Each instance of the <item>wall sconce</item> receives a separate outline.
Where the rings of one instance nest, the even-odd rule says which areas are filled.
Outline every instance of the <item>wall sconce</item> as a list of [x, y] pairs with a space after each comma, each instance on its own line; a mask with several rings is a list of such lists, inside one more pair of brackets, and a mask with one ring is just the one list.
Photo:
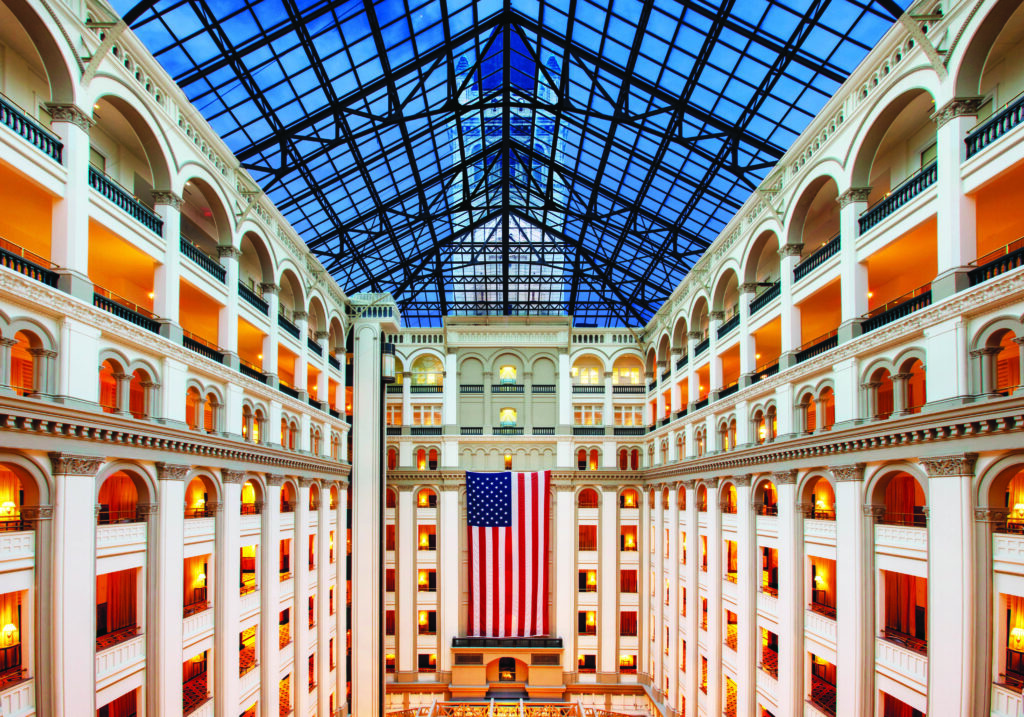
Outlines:
[[419, 571], [418, 576], [418, 584], [422, 586], [423, 585], [427, 585], [428, 581], [427, 573], [424, 571]]
[[418, 617], [419, 625], [424, 626], [428, 623], [428, 617], [426, 611], [420, 611]]
[[815, 575], [814, 578], [815, 585], [819, 587], [826, 587], [827, 584], [824, 578], [820, 575]]
[[[1015, 513], [1015, 517], [1020, 518], [1024, 518], [1024, 503], [1018, 503], [1014, 505], [1013, 512]], [[6, 506], [6, 503], [3, 505]]]

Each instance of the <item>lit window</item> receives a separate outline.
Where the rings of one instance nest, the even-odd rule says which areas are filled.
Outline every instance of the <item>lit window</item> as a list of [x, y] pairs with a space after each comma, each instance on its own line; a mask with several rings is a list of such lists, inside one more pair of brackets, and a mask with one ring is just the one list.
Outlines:
[[499, 414], [499, 426], [504, 427], [515, 427], [517, 423], [517, 411], [513, 408], [501, 408]]
[[517, 379], [517, 370], [515, 366], [509, 366], [500, 366], [499, 373], [499, 380], [500, 384], [515, 384]]

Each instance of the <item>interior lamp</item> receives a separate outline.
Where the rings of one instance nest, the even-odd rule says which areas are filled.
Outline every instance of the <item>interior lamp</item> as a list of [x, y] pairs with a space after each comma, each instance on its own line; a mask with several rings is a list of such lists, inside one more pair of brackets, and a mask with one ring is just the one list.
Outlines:
[[[1024, 518], [1024, 503], [1018, 503], [1014, 505], [1013, 511], [1014, 511], [1016, 517], [1020, 518]], [[3, 507], [6, 510], [8, 503], [4, 502]]]
[[826, 581], [824, 579], [821, 575], [815, 575], [814, 580], [816, 586], [820, 586], [822, 587], [826, 585]]
[[396, 379], [395, 366], [395, 355], [394, 344], [390, 342], [384, 342], [382, 352], [383, 361], [382, 368], [382, 378], [383, 382], [389, 384], [394, 383]]
[[[1016, 651], [1024, 651], [1024, 628], [1020, 627], [1015, 627], [1010, 631], [1008, 647]], [[4, 628], [4, 636], [6, 637], [7, 632], [7, 627], [14, 627], [10, 625]]]
[[8, 623], [3, 628], [0, 634], [4, 646], [9, 647], [17, 644], [19, 640], [19, 632], [17, 627], [13, 623]]
[[7, 516], [11, 516], [15, 514], [16, 510], [16, 504], [12, 501], [5, 501], [2, 503], [0, 503], [0, 515]]

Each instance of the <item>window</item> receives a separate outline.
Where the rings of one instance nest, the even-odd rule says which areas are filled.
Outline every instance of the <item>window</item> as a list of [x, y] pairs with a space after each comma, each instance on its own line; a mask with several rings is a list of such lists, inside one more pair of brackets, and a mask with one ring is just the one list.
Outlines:
[[419, 653], [417, 661], [417, 667], [419, 672], [431, 673], [436, 672], [437, 655], [434, 653]]
[[387, 568], [385, 571], [385, 591], [394, 593], [395, 589], [395, 568]]
[[517, 380], [517, 369], [515, 366], [507, 365], [499, 368], [499, 383], [504, 385], [509, 384], [515, 384]]
[[418, 613], [418, 634], [423, 635], [432, 635], [436, 634], [436, 611], [430, 610], [420, 610]]
[[638, 627], [637, 611], [622, 611], [620, 614], [620, 636], [636, 636]]
[[638, 592], [638, 570], [620, 570], [620, 593], [629, 593], [634, 594]]
[[578, 529], [578, 551], [597, 551], [597, 526], [593, 525], [581, 525]]
[[421, 489], [417, 495], [417, 506], [420, 508], [437, 508], [437, 494], [433, 491], [429, 489]]
[[436, 592], [437, 587], [436, 582], [436, 571], [433, 569], [422, 569], [418, 571], [417, 582], [419, 592]]
[[596, 611], [578, 611], [578, 635], [596, 635], [597, 630], [596, 615]]
[[638, 550], [637, 541], [637, 530], [635, 526], [623, 526], [620, 530], [620, 551], [634, 552]]
[[628, 384], [631, 385], [639, 385], [641, 382], [640, 367], [633, 367], [631, 368], [617, 368], [613, 369], [613, 384], [618, 385]]
[[385, 635], [391, 636], [395, 635], [395, 610], [387, 610], [385, 613]]
[[643, 410], [642, 406], [615, 406], [614, 411], [614, 425], [619, 426], [643, 426]]
[[577, 405], [574, 410], [574, 421], [575, 425], [584, 426], [599, 426], [603, 425], [603, 408], [599, 405]]
[[599, 373], [597, 367], [584, 367], [574, 366], [571, 370], [571, 376], [574, 383], [585, 385], [595, 385], [599, 383]]
[[516, 662], [514, 658], [508, 657], [503, 657], [499, 659], [498, 672], [498, 677], [500, 682], [514, 682], [516, 679]]
[[441, 410], [441, 405], [412, 405], [413, 421], [413, 425], [418, 426], [438, 426], [442, 425]]
[[636, 655], [632, 654], [621, 654], [619, 660], [619, 672], [623, 674], [635, 674], [637, 667]]
[[436, 549], [436, 528], [432, 525], [419, 526], [418, 539], [418, 550], [425, 551], [432, 551]]
[[595, 570], [580, 570], [578, 573], [578, 592], [597, 592], [597, 575]]
[[592, 673], [596, 672], [596, 654], [580, 654], [578, 657], [577, 667], [578, 665], [578, 672], [583, 673]]
[[937, 157], [937, 142], [933, 142], [923, 149], [920, 154], [920, 167], [923, 168], [936, 161]]
[[402, 426], [402, 408], [401, 404], [396, 403], [394, 404], [388, 404], [386, 408], [386, 425], [391, 426]]
[[512, 453], [505, 453], [503, 457], [504, 459], [504, 470], [512, 470]]
[[517, 410], [514, 408], [505, 407], [507, 408], [501, 408], [499, 412], [499, 426], [504, 427], [515, 427], [517, 424]]

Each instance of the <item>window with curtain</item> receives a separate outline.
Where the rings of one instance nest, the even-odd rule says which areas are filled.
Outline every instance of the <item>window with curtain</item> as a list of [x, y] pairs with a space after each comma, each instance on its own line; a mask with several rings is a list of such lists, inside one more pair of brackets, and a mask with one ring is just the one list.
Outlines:
[[[137, 626], [137, 568], [98, 575], [97, 578], [96, 604], [97, 608], [97, 634], [98, 638], [120, 631], [129, 631]], [[104, 642], [99, 648], [109, 646]]]
[[899, 474], [890, 479], [886, 486], [884, 496], [885, 513], [884, 522], [890, 524], [924, 527], [926, 523], [923, 510], [924, 504], [924, 496], [923, 489], [913, 477], [907, 474]]
[[885, 611], [884, 620], [886, 636], [900, 641], [908, 648], [923, 652], [927, 638], [927, 579], [891, 571], [883, 571], [883, 582]]
[[98, 520], [100, 524], [107, 524], [136, 522], [138, 518], [138, 491], [132, 479], [126, 474], [119, 472], [108, 477], [103, 483], [100, 489], [98, 499], [100, 506]]
[[19, 478], [14, 472], [0, 465], [0, 531], [9, 530], [22, 530], [26, 528], [21, 522], [21, 509], [24, 503], [24, 491]]
[[637, 618], [637, 613], [634, 611], [622, 611], [620, 614], [620, 636], [636, 636], [638, 623]]

